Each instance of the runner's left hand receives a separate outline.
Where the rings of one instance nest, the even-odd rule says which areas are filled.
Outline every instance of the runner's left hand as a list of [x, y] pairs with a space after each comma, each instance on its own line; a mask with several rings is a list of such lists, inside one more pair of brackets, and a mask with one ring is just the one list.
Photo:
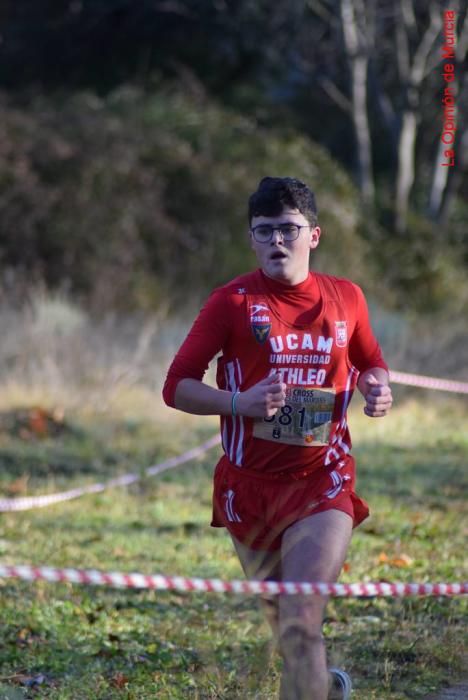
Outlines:
[[372, 373], [366, 379], [366, 391], [365, 398], [366, 404], [364, 408], [364, 413], [370, 417], [384, 417], [389, 411], [393, 403], [392, 392], [390, 386], [380, 383]]

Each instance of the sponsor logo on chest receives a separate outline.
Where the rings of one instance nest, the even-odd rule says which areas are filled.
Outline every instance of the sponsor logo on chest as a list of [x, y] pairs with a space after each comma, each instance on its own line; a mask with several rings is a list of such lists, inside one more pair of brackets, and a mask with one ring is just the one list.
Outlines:
[[250, 304], [249, 313], [250, 325], [256, 341], [260, 344], [264, 344], [270, 335], [271, 327], [270, 311], [267, 305], [263, 302], [259, 302]]

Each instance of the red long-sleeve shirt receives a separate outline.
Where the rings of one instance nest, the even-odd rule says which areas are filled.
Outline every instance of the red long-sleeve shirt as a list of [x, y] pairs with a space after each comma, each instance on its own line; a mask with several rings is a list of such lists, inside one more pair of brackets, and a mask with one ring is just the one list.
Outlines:
[[217, 387], [231, 391], [246, 390], [270, 374], [279, 373], [287, 386], [286, 404], [272, 419], [256, 419], [239, 416], [221, 416], [221, 427], [223, 446], [226, 456], [237, 467], [264, 473], [310, 470], [326, 465], [334, 466], [346, 457], [352, 446], [345, 415], [360, 373], [374, 367], [388, 369], [370, 325], [366, 301], [360, 288], [350, 281], [312, 272], [305, 281], [292, 287], [267, 277], [260, 269], [237, 278], [213, 292], [202, 309], [169, 369], [163, 392], [164, 402], [173, 407], [176, 385], [183, 378], [202, 379], [210, 361], [219, 353], [217, 372]]

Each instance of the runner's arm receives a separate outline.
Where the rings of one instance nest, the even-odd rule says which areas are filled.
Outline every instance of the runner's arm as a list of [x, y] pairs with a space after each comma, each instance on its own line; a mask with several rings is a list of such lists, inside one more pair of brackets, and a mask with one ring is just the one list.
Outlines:
[[211, 294], [195, 320], [187, 336], [175, 356], [169, 368], [163, 390], [163, 399], [168, 406], [188, 412], [202, 415], [217, 414], [224, 414], [227, 409], [231, 393], [217, 389], [206, 384], [202, 380], [210, 362], [227, 342], [230, 323], [232, 319], [226, 294], [218, 290]]
[[174, 403], [175, 408], [182, 411], [197, 415], [231, 415], [232, 409], [232, 392], [215, 388], [202, 382], [202, 381], [190, 378], [185, 378], [179, 381], [175, 390]]
[[214, 291], [200, 312], [186, 338], [176, 355], [168, 371], [163, 391], [163, 399], [168, 406], [196, 415], [231, 415], [233, 411], [233, 399], [235, 414], [259, 418], [272, 416], [280, 408], [285, 405], [285, 385], [277, 374], [266, 377], [245, 391], [237, 392], [228, 391], [210, 386], [202, 381], [209, 363], [218, 352], [226, 347], [231, 330], [235, 323], [232, 304], [223, 289]]
[[278, 409], [285, 405], [285, 397], [286, 385], [282, 382], [279, 373], [267, 377], [243, 392], [236, 392], [237, 397], [230, 391], [216, 389], [200, 381], [188, 378], [179, 381], [175, 393], [174, 407], [183, 411], [199, 415], [232, 415], [233, 399], [235, 403], [235, 410], [237, 415], [259, 418], [270, 417], [276, 413]]
[[388, 367], [384, 359], [379, 345], [374, 335], [370, 322], [367, 304], [363, 292], [357, 285], [353, 285], [356, 295], [356, 323], [350, 344], [350, 358], [354, 365], [360, 372], [357, 385], [366, 402], [364, 409], [365, 414], [371, 417], [384, 417], [392, 406], [392, 393], [389, 384], [389, 378]]
[[[355, 298], [355, 303], [351, 305], [350, 312], [355, 315], [355, 322], [353, 332], [350, 339], [349, 346], [349, 357], [353, 365], [358, 369], [362, 376], [365, 373], [376, 368], [380, 368], [388, 372], [388, 367], [383, 357], [381, 349], [372, 329], [369, 317], [369, 313], [367, 303], [362, 290], [357, 285], [350, 283], [354, 292]], [[357, 383], [362, 392], [361, 382]]]

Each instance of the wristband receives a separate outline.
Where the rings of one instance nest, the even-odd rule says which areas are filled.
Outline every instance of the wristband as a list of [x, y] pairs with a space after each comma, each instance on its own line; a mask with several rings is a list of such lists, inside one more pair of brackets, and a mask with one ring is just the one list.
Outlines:
[[233, 417], [237, 416], [236, 408], [236, 404], [237, 398], [240, 394], [240, 390], [237, 389], [232, 395], [231, 404], [231, 412]]

